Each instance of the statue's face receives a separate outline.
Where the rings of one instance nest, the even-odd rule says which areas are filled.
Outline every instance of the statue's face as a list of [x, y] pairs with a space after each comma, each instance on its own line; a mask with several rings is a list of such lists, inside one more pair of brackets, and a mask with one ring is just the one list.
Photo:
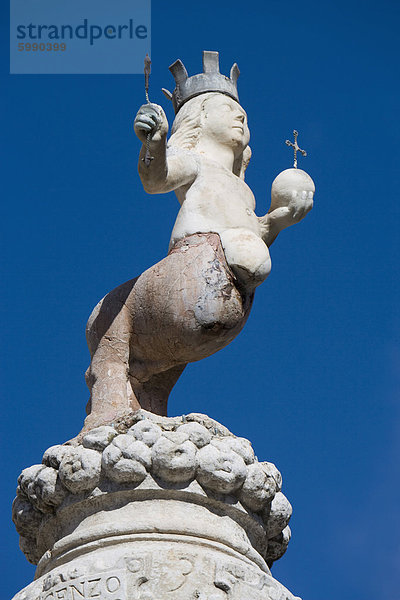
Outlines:
[[250, 135], [247, 123], [247, 115], [243, 108], [235, 101], [228, 96], [223, 94], [217, 93], [207, 99], [203, 107], [203, 112], [201, 126], [202, 134], [212, 138], [219, 143], [231, 147], [237, 153], [242, 152], [244, 148], [248, 145], [250, 139]]

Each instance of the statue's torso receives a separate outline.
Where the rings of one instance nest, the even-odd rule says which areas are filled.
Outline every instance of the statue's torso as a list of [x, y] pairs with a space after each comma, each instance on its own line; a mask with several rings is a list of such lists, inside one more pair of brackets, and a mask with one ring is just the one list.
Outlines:
[[[205, 233], [210, 232], [221, 233], [227, 229], [234, 228], [246, 228], [260, 236], [260, 225], [257, 217], [254, 212], [255, 204], [254, 194], [244, 181], [216, 162], [209, 160], [202, 156], [196, 155], [196, 161], [198, 165], [198, 173], [195, 179], [186, 192], [176, 191], [182, 204], [171, 235], [171, 245], [189, 235], [200, 232]], [[180, 197], [183, 193], [184, 197]]]

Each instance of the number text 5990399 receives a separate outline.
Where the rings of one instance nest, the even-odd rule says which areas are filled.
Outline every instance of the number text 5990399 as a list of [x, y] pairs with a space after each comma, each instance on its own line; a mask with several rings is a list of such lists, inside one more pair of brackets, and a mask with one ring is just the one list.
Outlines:
[[53, 51], [55, 52], [60, 51], [64, 51], [68, 48], [65, 43], [48, 42], [46, 43], [38, 43], [18, 42], [18, 51], [37, 52], [45, 52]]

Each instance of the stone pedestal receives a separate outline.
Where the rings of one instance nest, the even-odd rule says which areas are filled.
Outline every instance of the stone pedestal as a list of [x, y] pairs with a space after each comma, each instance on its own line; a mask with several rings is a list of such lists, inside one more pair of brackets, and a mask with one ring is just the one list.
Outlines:
[[130, 417], [110, 426], [101, 426], [64, 445], [52, 447], [45, 452], [42, 464], [25, 469], [19, 477], [17, 495], [13, 505], [13, 518], [21, 539], [21, 547], [30, 561], [37, 565], [35, 580], [15, 596], [14, 600], [165, 600], [293, 600], [293, 595], [271, 576], [270, 567], [285, 552], [290, 536], [289, 522], [291, 506], [281, 491], [281, 475], [272, 463], [257, 461], [249, 441], [234, 436], [223, 426], [204, 415], [195, 414], [174, 418], [160, 417], [140, 409]]

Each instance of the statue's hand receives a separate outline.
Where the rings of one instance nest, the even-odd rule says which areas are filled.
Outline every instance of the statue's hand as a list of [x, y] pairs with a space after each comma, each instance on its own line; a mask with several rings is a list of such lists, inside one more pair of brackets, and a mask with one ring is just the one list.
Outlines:
[[313, 200], [314, 192], [310, 190], [292, 190], [292, 197], [287, 207], [291, 220], [295, 223], [300, 222], [313, 207]]
[[315, 190], [315, 186], [313, 181], [307, 173], [299, 169], [292, 168], [281, 172], [275, 179], [272, 185], [271, 194], [271, 205], [268, 213], [264, 216], [258, 218], [261, 224], [262, 238], [267, 245], [270, 246], [282, 230], [302, 220], [313, 207], [313, 198]]
[[168, 134], [168, 121], [162, 107], [156, 104], [143, 104], [140, 108], [135, 118], [134, 125], [134, 129], [136, 134], [142, 143], [146, 142], [147, 135], [150, 133], [151, 139], [153, 141], [159, 141]]
[[285, 226], [296, 223], [303, 219], [313, 206], [313, 198], [315, 190], [314, 184], [310, 176], [300, 169], [288, 169], [278, 175], [272, 185], [270, 214], [274, 213], [275, 218], [278, 217], [283, 218], [288, 221]]

